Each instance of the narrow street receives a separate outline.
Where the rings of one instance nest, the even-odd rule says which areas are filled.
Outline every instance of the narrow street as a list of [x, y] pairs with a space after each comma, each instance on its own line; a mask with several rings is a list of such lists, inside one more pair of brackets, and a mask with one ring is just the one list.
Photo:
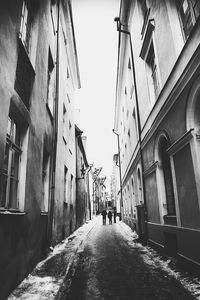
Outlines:
[[93, 299], [153, 299], [195, 299], [176, 279], [163, 269], [159, 260], [156, 261], [150, 254], [147, 249], [134, 242], [134, 235], [124, 223], [118, 221], [116, 224], [108, 225], [108, 219], [106, 225], [101, 224], [101, 218], [89, 233], [78, 252], [79, 259], [74, 272], [67, 277], [71, 280], [70, 288], [66, 290], [60, 295], [59, 299], [72, 299], [76, 300]]
[[117, 220], [116, 224], [108, 225], [108, 218], [106, 225], [102, 225], [102, 220], [100, 215], [82, 226], [66, 239], [56, 246], [46, 259], [40, 262], [36, 267], [9, 296], [7, 300], [55, 300], [93, 300], [97, 299], [108, 300], [115, 300], [128, 299], [132, 300], [149, 299], [157, 300], [164, 299], [169, 300], [200, 299], [200, 277], [179, 269], [170, 257], [162, 257], [155, 251], [149, 247], [145, 247], [136, 242], [137, 235], [123, 222]]

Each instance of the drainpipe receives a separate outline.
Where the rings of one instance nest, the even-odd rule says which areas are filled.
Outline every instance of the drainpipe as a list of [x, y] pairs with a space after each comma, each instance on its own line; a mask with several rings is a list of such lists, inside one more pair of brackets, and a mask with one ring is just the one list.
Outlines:
[[49, 213], [48, 224], [48, 228], [47, 237], [48, 245], [49, 247], [52, 243], [52, 234], [53, 220], [55, 201], [55, 183], [56, 165], [57, 151], [58, 121], [58, 117], [59, 97], [59, 38], [60, 18], [60, 0], [57, 0], [57, 28], [56, 32], [57, 36], [56, 43], [57, 44], [56, 49], [56, 89], [55, 87], [56, 93], [55, 98], [54, 113], [53, 134], [53, 145], [52, 166], [51, 187], [50, 200]]
[[[131, 56], [133, 75], [133, 79], [135, 88], [134, 89], [135, 91], [136, 107], [138, 129], [139, 147], [141, 162], [142, 177], [143, 187], [143, 194], [145, 213], [145, 225], [144, 223], [145, 229], [144, 236], [141, 237], [142, 241], [142, 242], [145, 246], [147, 243], [148, 236], [147, 219], [147, 212], [146, 197], [146, 193], [144, 177], [144, 163], [142, 149], [141, 143], [142, 145], [141, 132], [141, 122], [140, 118], [139, 105], [137, 87], [136, 77], [135, 72], [134, 55], [133, 51], [132, 42], [130, 31], [126, 30], [124, 30], [120, 27], [124, 26], [122, 25], [119, 17], [117, 17], [113, 20], [118, 23], [117, 24], [117, 30], [119, 33], [119, 48], [120, 50], [121, 40], [121, 33], [127, 34], [129, 36], [129, 40], [131, 52]], [[117, 77], [117, 86], [118, 84], [119, 62], [119, 57], [118, 58]], [[118, 54], [119, 55], [120, 51], [119, 49]]]

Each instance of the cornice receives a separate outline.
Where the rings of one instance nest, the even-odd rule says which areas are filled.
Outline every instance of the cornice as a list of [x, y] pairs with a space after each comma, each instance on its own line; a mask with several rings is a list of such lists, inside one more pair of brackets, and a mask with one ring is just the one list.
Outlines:
[[186, 133], [170, 146], [167, 150], [167, 152], [170, 156], [175, 154], [182, 149], [185, 145], [189, 143], [189, 141], [193, 138], [192, 131], [195, 129], [190, 129], [190, 130], [186, 132]]
[[145, 170], [143, 174], [145, 178], [146, 177], [149, 176], [151, 174], [156, 171], [157, 167], [159, 166], [159, 162], [157, 161], [153, 163], [149, 168]]

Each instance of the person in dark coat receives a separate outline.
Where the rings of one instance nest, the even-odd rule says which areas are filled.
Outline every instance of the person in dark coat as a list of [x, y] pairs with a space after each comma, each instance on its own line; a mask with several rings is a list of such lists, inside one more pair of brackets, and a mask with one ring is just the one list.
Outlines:
[[106, 223], [106, 217], [107, 213], [106, 210], [104, 210], [102, 211], [103, 225], [107, 224]]
[[109, 224], [112, 224], [112, 212], [110, 210], [108, 213]]

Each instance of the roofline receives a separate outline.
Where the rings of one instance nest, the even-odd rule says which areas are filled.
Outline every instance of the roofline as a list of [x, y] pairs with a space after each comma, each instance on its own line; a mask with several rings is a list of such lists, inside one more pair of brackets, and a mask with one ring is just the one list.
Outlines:
[[78, 57], [76, 44], [75, 35], [73, 19], [72, 9], [71, 0], [68, 0], [69, 10], [71, 22], [72, 30], [73, 43], [74, 47], [75, 61], [76, 67], [77, 83], [77, 88], [80, 89], [81, 87], [80, 73], [79, 68]]

